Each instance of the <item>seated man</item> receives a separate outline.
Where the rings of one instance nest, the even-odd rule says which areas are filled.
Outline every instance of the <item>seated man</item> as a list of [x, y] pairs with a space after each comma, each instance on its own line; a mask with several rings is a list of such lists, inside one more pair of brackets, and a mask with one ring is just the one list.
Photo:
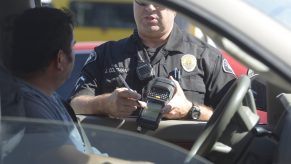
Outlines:
[[131, 163], [131, 162], [104, 156], [95, 148], [85, 146], [81, 135], [73, 122], [72, 118], [55, 91], [69, 76], [72, 70], [74, 61], [74, 56], [72, 52], [72, 48], [75, 42], [73, 34], [73, 21], [70, 13], [51, 8], [34, 8], [26, 11], [16, 19], [15, 24], [12, 48], [13, 52], [10, 59], [9, 66], [11, 72], [19, 78], [18, 83], [22, 92], [26, 116], [30, 118], [40, 119], [61, 121], [67, 123], [71, 123], [63, 126], [57, 125], [53, 123], [49, 124], [30, 124], [26, 126], [26, 134], [23, 139], [22, 146], [29, 147], [28, 151], [23, 153], [22, 156], [27, 157], [25, 160], [29, 159], [31, 163], [94, 163]]

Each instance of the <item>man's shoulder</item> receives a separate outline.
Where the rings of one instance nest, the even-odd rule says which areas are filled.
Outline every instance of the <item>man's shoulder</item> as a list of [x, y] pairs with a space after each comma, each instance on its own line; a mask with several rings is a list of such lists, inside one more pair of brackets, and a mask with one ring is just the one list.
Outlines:
[[54, 105], [54, 103], [44, 96], [34, 91], [28, 91], [26, 90], [23, 94], [24, 101], [25, 113], [26, 117], [33, 118], [41, 119], [45, 119], [58, 120], [57, 115], [57, 106]]
[[182, 52], [186, 54], [191, 54], [198, 58], [217, 58], [220, 54], [219, 50], [205, 42], [194, 36], [193, 35], [186, 32], [183, 32], [181, 42], [179, 42], [181, 49]]
[[133, 42], [132, 38], [130, 37], [126, 37], [128, 38], [124, 38], [116, 41], [113, 40], [105, 42], [102, 44], [94, 48], [96, 52], [97, 51], [102, 50], [107, 50], [109, 48], [119, 48], [120, 46], [124, 46]]
[[117, 41], [108, 41], [97, 47], [95, 47], [95, 55], [99, 58], [98, 60], [104, 62], [106, 59], [111, 58], [109, 59], [116, 58], [120, 58], [122, 53], [124, 55], [132, 54], [128, 52], [130, 52], [134, 51], [134, 41], [132, 37], [128, 37]]
[[25, 80], [20, 79], [16, 79], [17, 84], [24, 98], [36, 97], [40, 97], [40, 95], [43, 94], [39, 91], [37, 89], [27, 82], [23, 81]]
[[203, 47], [207, 46], [207, 43], [196, 37], [192, 34], [188, 32], [183, 32], [183, 41], [184, 43], [188, 43], [192, 45], [192, 46], [196, 46]]
[[26, 110], [26, 111], [30, 111], [35, 109], [39, 109], [40, 112], [41, 110], [42, 109], [46, 109], [49, 103], [47, 96], [43, 93], [28, 83], [20, 79], [18, 79], [17, 82], [20, 89], [21, 96], [23, 97]]
[[202, 57], [206, 55], [212, 58], [216, 58], [221, 56], [221, 53], [219, 49], [198, 38], [194, 36], [194, 35], [190, 33], [184, 32], [183, 35], [183, 40], [184, 44], [188, 45], [188, 47], [189, 49], [194, 48], [197, 50], [201, 49], [200, 50], [205, 53], [199, 53], [203, 56], [200, 57]]

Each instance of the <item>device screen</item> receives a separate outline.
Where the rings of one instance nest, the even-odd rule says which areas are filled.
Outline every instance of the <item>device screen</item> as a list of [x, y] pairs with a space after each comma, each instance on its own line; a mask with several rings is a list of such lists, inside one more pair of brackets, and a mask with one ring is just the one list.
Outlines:
[[148, 101], [147, 104], [147, 109], [144, 109], [142, 112], [141, 117], [144, 119], [148, 120], [153, 121], [155, 122], [157, 119], [161, 110], [163, 107], [163, 105], [159, 103], [154, 103], [150, 101]]

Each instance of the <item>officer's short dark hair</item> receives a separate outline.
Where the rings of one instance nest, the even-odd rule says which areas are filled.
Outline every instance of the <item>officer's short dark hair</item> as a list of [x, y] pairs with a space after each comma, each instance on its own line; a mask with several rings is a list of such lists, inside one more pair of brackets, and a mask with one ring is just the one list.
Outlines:
[[32, 73], [39, 71], [45, 70], [49, 64], [52, 59], [56, 56], [59, 50], [63, 50], [68, 56], [72, 53], [71, 44], [73, 37], [73, 17], [70, 11], [64, 9], [62, 10], [53, 8], [43, 7], [28, 9], [15, 20], [13, 36], [12, 47], [12, 52], [11, 57], [9, 61], [9, 67], [13, 73], [19, 76], [25, 76]]

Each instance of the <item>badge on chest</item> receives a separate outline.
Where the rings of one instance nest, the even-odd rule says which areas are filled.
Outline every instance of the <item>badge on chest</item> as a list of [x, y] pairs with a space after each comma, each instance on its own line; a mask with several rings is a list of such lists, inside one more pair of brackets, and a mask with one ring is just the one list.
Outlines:
[[192, 72], [195, 68], [197, 64], [197, 60], [195, 56], [190, 54], [187, 54], [181, 57], [181, 64], [183, 69], [187, 72]]

